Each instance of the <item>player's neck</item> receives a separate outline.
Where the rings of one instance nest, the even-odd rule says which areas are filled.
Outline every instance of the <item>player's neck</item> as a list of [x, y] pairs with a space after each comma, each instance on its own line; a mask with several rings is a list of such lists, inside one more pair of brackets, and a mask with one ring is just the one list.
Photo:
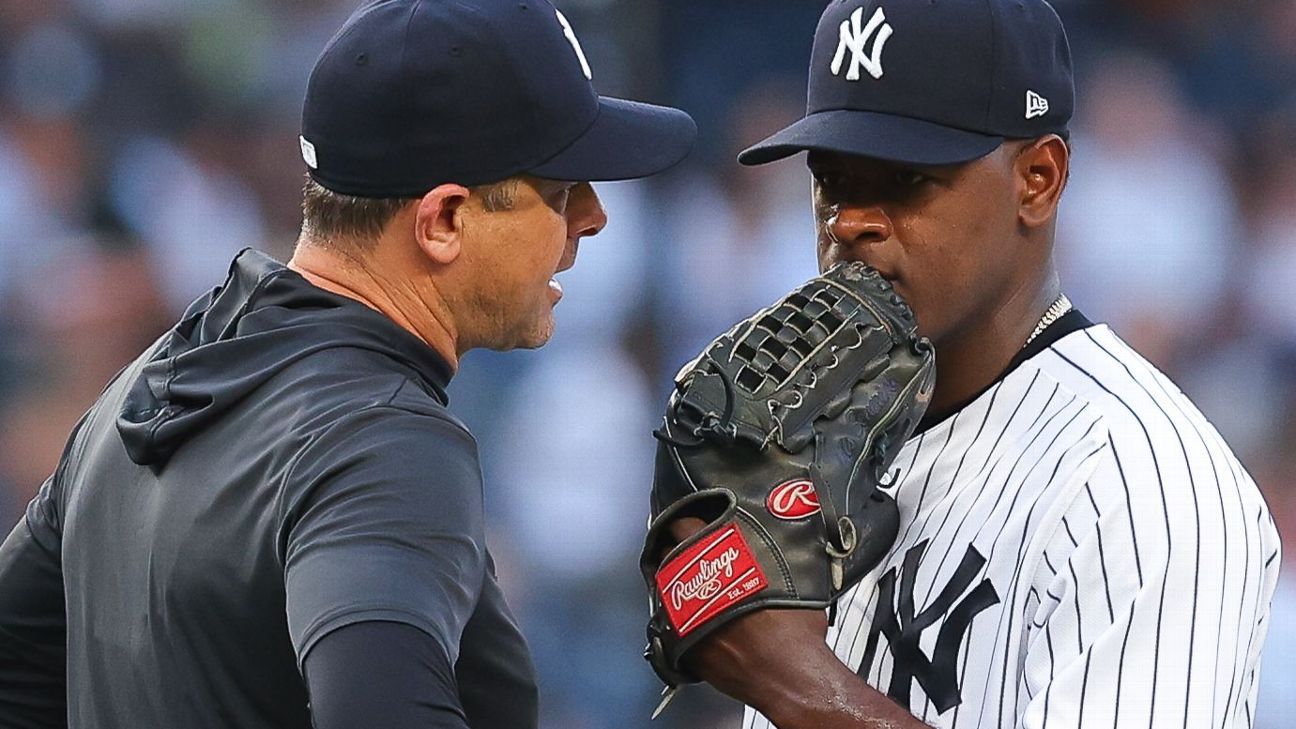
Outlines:
[[926, 423], [938, 422], [966, 405], [1002, 378], [1039, 323], [1041, 318], [1060, 295], [1060, 284], [1054, 274], [1042, 285], [1011, 297], [987, 316], [978, 320], [978, 327], [962, 327], [936, 344], [937, 362], [937, 381], [932, 401], [925, 418]]

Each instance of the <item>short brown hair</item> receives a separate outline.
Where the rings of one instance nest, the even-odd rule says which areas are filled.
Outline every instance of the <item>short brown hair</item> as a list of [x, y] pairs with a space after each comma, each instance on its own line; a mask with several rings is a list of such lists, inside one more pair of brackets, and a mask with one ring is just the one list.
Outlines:
[[321, 242], [344, 240], [361, 242], [375, 240], [398, 212], [418, 198], [364, 198], [341, 194], [327, 189], [308, 177], [304, 185], [302, 206], [303, 216], [303, 232], [311, 238]]
[[502, 181], [471, 188], [474, 193], [482, 196], [482, 208], [487, 212], [497, 212], [511, 210], [516, 204], [517, 192], [521, 178], [513, 177]]
[[[338, 193], [325, 188], [308, 176], [304, 184], [302, 205], [304, 233], [313, 240], [327, 243], [343, 240], [363, 243], [377, 238], [395, 215], [419, 198], [362, 198]], [[469, 189], [482, 197], [482, 208], [488, 212], [511, 210], [516, 203], [516, 195], [520, 179], [513, 177], [500, 182], [477, 186]]]

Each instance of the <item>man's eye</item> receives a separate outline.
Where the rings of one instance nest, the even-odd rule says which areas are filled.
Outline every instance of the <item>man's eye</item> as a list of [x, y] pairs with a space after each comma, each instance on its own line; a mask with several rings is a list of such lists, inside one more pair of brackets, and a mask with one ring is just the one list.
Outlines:
[[921, 173], [909, 170], [902, 170], [895, 173], [894, 178], [897, 183], [902, 186], [910, 187], [919, 185], [929, 180], [929, 178]]
[[821, 188], [832, 189], [841, 189], [845, 181], [843, 176], [836, 173], [823, 172], [815, 175], [815, 179], [817, 183]]
[[565, 211], [568, 205], [571, 191], [571, 188], [564, 188], [552, 196], [552, 207], [559, 212]]

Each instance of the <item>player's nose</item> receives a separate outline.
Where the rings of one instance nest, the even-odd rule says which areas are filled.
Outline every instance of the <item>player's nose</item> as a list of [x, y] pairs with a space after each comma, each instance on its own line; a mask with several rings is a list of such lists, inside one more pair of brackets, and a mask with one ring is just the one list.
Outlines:
[[826, 222], [828, 231], [837, 242], [848, 245], [859, 244], [881, 243], [891, 238], [894, 232], [894, 226], [889, 216], [880, 205], [842, 205]]

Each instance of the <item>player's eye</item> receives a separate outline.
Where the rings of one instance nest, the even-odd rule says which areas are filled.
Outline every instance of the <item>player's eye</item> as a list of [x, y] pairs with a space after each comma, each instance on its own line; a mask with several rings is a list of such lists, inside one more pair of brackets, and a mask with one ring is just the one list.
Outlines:
[[841, 190], [846, 183], [845, 176], [839, 173], [831, 171], [819, 171], [814, 174], [814, 180], [819, 187], [826, 190]]
[[930, 178], [924, 174], [911, 170], [899, 170], [894, 173], [894, 179], [897, 184], [903, 187], [912, 187], [920, 185], [928, 181]]

